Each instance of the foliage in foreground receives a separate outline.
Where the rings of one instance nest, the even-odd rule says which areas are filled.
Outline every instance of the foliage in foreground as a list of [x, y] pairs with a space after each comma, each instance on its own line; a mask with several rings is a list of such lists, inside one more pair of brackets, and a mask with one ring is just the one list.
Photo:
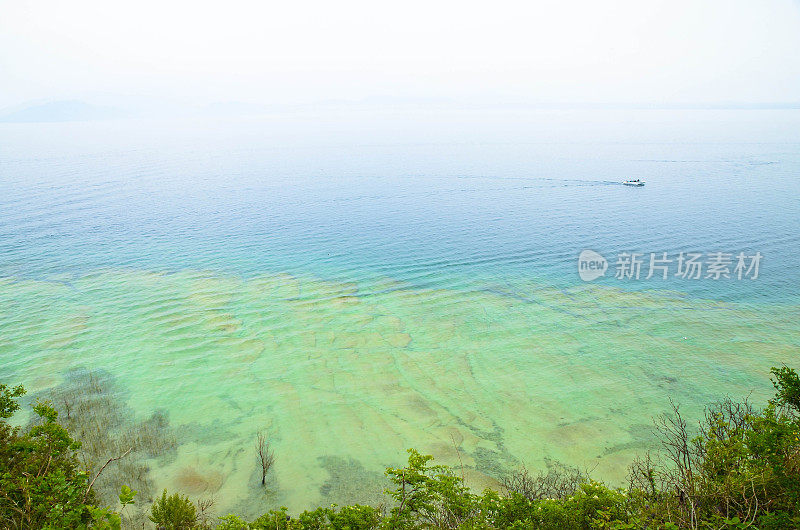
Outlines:
[[150, 519], [159, 528], [163, 528], [166, 530], [182, 530], [194, 528], [197, 520], [196, 509], [194, 505], [189, 499], [178, 494], [168, 496], [166, 490], [164, 490], [161, 497], [152, 505]]
[[544, 474], [531, 475], [524, 469], [504, 479], [504, 492], [486, 490], [480, 494], [473, 493], [451, 467], [433, 464], [433, 457], [409, 450], [408, 464], [402, 468], [390, 468], [385, 472], [395, 487], [385, 492], [394, 500], [391, 509], [355, 506], [321, 508], [290, 517], [285, 508], [271, 511], [251, 523], [232, 515], [222, 518], [218, 528], [229, 530], [282, 529], [350, 529], [373, 528], [401, 529], [422, 528], [479, 530], [486, 529], [581, 529], [696, 528], [756, 528], [771, 529], [800, 528], [800, 379], [795, 371], [785, 367], [771, 370], [777, 396], [758, 412], [747, 401], [737, 402], [727, 399], [708, 408], [696, 434], [692, 434], [678, 407], [655, 421], [662, 447], [661, 451], [638, 458], [630, 468], [628, 487], [615, 489], [590, 479], [575, 469], [557, 466]]
[[19, 408], [17, 401], [25, 392], [22, 386], [12, 388], [0, 384], [0, 525], [4, 528], [24, 529], [103, 528], [120, 528], [120, 516], [112, 511], [95, 507], [95, 499], [88, 474], [80, 468], [74, 452], [81, 446], [58, 422], [58, 414], [49, 402], [38, 402], [32, 407], [38, 419], [31, 428], [26, 430], [11, 426], [6, 422]]
[[[748, 401], [736, 402], [729, 399], [710, 406], [696, 431], [689, 428], [678, 407], [655, 421], [662, 450], [638, 458], [630, 468], [628, 487], [615, 489], [590, 479], [576, 469], [557, 466], [540, 475], [532, 475], [523, 469], [504, 479], [504, 492], [488, 491], [473, 493], [451, 467], [433, 464], [433, 458], [410, 449], [406, 467], [389, 469], [385, 472], [394, 486], [386, 492], [393, 501], [389, 508], [358, 505], [324, 507], [292, 517], [285, 508], [273, 510], [250, 522], [233, 515], [222, 516], [214, 526], [187, 498], [165, 491], [152, 507], [150, 519], [161, 529], [216, 528], [227, 530], [284, 529], [397, 529], [428, 528], [473, 530], [514, 529], [756, 528], [769, 529], [800, 528], [800, 379], [795, 371], [785, 367], [772, 369], [776, 395], [763, 410], [756, 410]], [[57, 422], [57, 415], [48, 404], [38, 403], [34, 409], [42, 420], [26, 433], [0, 422], [0, 522], [10, 528], [119, 528], [120, 516], [110, 511], [95, 509], [87, 475], [79, 470], [73, 455], [78, 445]], [[9, 418], [18, 408], [16, 401], [23, 391], [0, 386], [0, 421]], [[123, 507], [133, 502], [134, 492], [124, 487], [119, 499]]]

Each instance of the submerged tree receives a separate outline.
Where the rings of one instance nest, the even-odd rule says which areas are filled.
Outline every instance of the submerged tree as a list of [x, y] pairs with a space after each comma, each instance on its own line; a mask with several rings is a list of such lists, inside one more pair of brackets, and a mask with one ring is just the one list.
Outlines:
[[271, 446], [264, 432], [259, 432], [257, 435], [257, 439], [256, 448], [258, 460], [261, 467], [262, 473], [261, 484], [266, 485], [266, 476], [269, 470], [272, 466], [274, 462], [274, 452], [271, 448]]

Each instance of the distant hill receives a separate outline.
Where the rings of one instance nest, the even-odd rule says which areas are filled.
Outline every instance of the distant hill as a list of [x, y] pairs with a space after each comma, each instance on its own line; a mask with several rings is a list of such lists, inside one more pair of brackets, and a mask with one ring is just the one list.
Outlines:
[[56, 101], [31, 105], [20, 108], [0, 112], [0, 122], [59, 122], [104, 120], [122, 117], [123, 113], [118, 109], [111, 107], [98, 106], [81, 101], [74, 100], [70, 101]]

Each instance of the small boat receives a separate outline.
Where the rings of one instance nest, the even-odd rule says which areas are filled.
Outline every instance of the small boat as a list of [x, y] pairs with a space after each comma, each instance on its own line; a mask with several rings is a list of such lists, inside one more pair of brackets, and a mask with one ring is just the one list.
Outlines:
[[630, 186], [635, 186], [640, 187], [645, 185], [645, 182], [640, 180], [641, 179], [636, 179], [634, 180], [628, 180], [623, 182], [623, 185]]

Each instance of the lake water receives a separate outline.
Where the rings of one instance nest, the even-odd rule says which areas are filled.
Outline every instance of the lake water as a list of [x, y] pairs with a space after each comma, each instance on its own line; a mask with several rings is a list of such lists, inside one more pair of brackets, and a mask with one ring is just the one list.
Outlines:
[[[770, 395], [769, 367], [783, 363], [797, 366], [800, 337], [800, 110], [411, 110], [404, 112], [326, 109], [246, 119], [0, 125], [0, 382], [25, 384], [31, 398], [79, 380], [87, 370], [105, 374], [133, 419], [164, 411], [179, 446], [168, 455], [149, 460], [152, 486], [216, 498], [219, 514], [231, 509], [251, 515], [281, 504], [297, 509], [333, 502], [375, 502], [384, 466], [401, 464], [410, 446], [453, 465], [463, 461], [470, 483], [480, 487], [520, 464], [539, 469], [550, 459], [593, 468], [595, 477], [619, 482], [632, 456], [651, 445], [651, 417], [667, 409], [670, 396], [695, 417], [703, 404], [728, 394], [762, 400]], [[731, 278], [676, 278], [677, 262], [670, 263], [669, 279], [647, 278], [650, 252], [676, 259], [680, 252], [732, 253]], [[268, 494], [261, 488], [252, 445], [258, 430], [269, 432], [276, 456]], [[606, 275], [592, 282], [580, 281], [577, 258], [584, 248], [601, 253], [610, 263]], [[643, 254], [641, 279], [615, 279], [615, 260], [623, 252]], [[739, 252], [762, 255], [757, 278], [732, 272]], [[647, 180], [643, 189], [621, 186], [627, 177]]]

